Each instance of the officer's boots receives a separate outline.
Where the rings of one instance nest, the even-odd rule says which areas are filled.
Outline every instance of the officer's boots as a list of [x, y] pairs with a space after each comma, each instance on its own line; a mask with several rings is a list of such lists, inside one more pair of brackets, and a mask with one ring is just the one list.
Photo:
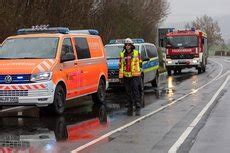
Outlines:
[[127, 111], [127, 115], [130, 116], [134, 115], [133, 114], [133, 107], [131, 107], [129, 106]]

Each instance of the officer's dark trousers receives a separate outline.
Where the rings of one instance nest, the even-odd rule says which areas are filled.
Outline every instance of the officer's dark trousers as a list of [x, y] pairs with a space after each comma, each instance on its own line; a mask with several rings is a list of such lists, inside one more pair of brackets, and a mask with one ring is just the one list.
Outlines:
[[128, 98], [128, 109], [132, 109], [134, 105], [137, 108], [135, 109], [140, 109], [141, 107], [141, 91], [142, 93], [141, 88], [141, 77], [125, 77], [124, 79], [124, 83]]

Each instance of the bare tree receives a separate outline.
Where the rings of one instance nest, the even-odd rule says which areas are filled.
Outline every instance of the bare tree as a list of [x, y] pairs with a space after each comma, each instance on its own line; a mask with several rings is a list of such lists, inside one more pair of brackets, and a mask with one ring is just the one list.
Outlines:
[[196, 19], [197, 20], [190, 22], [192, 23], [187, 23], [185, 27], [188, 28], [195, 27], [193, 28], [199, 29], [207, 33], [208, 39], [208, 46], [223, 44], [223, 40], [224, 41], [221, 34], [221, 30], [218, 24], [218, 22], [213, 20], [213, 18], [206, 15], [205, 15], [201, 17]]
[[99, 30], [105, 43], [110, 39], [130, 37], [140, 37], [148, 41], [155, 42], [157, 24], [162, 21], [168, 12], [168, 4], [167, 0], [92, 0], [0, 0], [0, 20], [3, 22], [0, 22], [0, 42], [8, 36], [16, 33], [17, 29], [27, 27], [31, 27], [32, 25], [47, 24], [54, 26], [65, 26], [74, 29], [81, 29], [94, 28]]

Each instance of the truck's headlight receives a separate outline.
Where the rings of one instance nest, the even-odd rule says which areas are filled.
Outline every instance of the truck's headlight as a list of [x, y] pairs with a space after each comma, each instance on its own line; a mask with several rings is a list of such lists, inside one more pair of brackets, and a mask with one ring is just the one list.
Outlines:
[[45, 81], [49, 81], [51, 79], [52, 75], [52, 73], [50, 72], [43, 72], [36, 74], [32, 74], [31, 77], [31, 81], [34, 82]]
[[193, 59], [193, 63], [198, 63], [200, 61], [194, 60]]
[[167, 61], [168, 64], [172, 64], [172, 61], [170, 60]]

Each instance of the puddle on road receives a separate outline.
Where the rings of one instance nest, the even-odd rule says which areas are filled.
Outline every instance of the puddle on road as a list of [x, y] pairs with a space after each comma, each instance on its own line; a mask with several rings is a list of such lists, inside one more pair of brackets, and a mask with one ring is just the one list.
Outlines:
[[[11, 152], [20, 152], [18, 151], [27, 152], [60, 152], [57, 143], [60, 142], [65, 142], [86, 141], [98, 137], [108, 126], [108, 120], [106, 108], [104, 105], [92, 105], [91, 108], [86, 107], [86, 108], [81, 107], [77, 109], [70, 109], [62, 116], [53, 116], [49, 115], [43, 116], [34, 116], [33, 112], [37, 110], [31, 110], [33, 114], [28, 114], [28, 112], [22, 112], [22, 115], [18, 116], [17, 117], [17, 113], [13, 113], [5, 114], [0, 117], [0, 128], [1, 126], [0, 135], [0, 150], [11, 150]], [[78, 112], [78, 109], [84, 109], [84, 113], [81, 111]]]

